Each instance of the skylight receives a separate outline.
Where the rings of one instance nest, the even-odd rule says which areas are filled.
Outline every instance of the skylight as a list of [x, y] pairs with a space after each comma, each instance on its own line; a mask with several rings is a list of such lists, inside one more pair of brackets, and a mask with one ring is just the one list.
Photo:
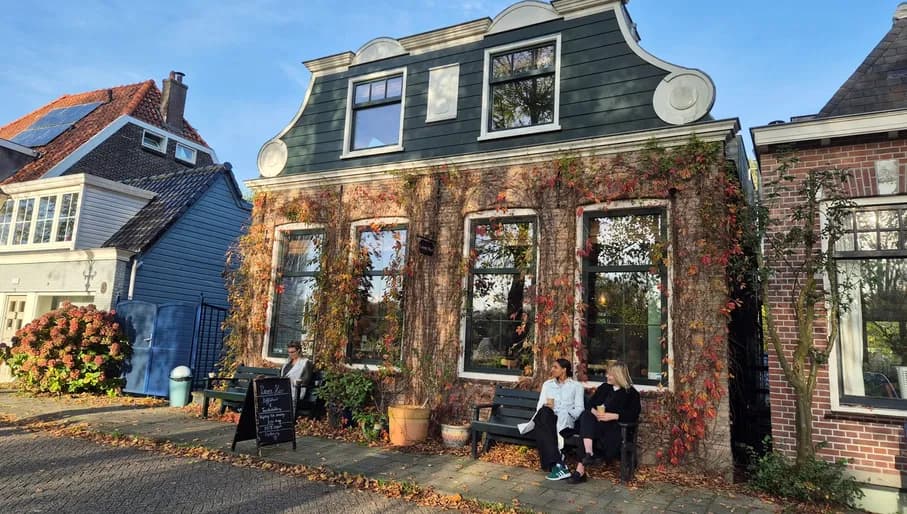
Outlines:
[[28, 147], [37, 147], [46, 145], [103, 103], [102, 101], [63, 108], [54, 109], [35, 122], [26, 130], [20, 133], [10, 140]]

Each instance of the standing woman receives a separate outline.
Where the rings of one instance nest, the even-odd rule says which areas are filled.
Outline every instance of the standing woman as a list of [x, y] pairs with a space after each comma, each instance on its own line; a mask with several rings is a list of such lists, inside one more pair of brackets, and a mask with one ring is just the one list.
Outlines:
[[557, 359], [551, 369], [552, 378], [543, 383], [532, 430], [536, 440], [542, 468], [551, 472], [545, 477], [549, 480], [558, 480], [570, 478], [571, 474], [564, 463], [560, 450], [559, 436], [563, 436], [565, 430], [572, 431], [575, 421], [584, 410], [584, 391], [582, 385], [572, 378], [572, 364], [566, 359]]
[[[584, 466], [599, 462], [603, 459], [612, 459], [618, 457], [621, 443], [621, 433], [619, 422], [637, 422], [640, 414], [640, 396], [632, 384], [626, 364], [619, 362], [608, 367], [606, 381], [598, 387], [589, 402], [589, 410], [584, 410], [578, 420], [577, 431], [583, 439], [583, 445], [577, 448], [577, 457], [580, 462], [570, 478], [570, 483], [581, 483], [587, 480]], [[602, 442], [598, 445], [604, 450], [604, 455], [594, 455], [593, 450], [595, 440]]]

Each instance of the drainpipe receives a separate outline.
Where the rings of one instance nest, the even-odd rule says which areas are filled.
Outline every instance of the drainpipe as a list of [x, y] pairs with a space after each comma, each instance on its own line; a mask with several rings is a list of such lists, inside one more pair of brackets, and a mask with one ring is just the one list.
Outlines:
[[132, 257], [131, 262], [132, 263], [129, 282], [127, 297], [128, 300], [132, 300], [134, 291], [135, 282], [138, 268], [142, 266], [142, 261], [138, 259], [139, 255], [137, 255]]

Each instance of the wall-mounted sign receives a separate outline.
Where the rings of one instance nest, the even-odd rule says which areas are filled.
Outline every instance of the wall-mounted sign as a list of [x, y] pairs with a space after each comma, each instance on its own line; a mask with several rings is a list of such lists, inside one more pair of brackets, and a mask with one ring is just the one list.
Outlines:
[[435, 251], [435, 240], [422, 236], [418, 236], [419, 253], [425, 255], [429, 256], [433, 256]]

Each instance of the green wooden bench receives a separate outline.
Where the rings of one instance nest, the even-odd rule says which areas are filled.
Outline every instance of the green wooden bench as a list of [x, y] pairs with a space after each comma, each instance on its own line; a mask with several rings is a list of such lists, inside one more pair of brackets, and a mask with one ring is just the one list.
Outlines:
[[[475, 405], [473, 420], [471, 424], [471, 453], [473, 459], [477, 458], [477, 451], [479, 436], [484, 434], [483, 452], [487, 452], [493, 443], [498, 441], [535, 447], [536, 443], [533, 435], [521, 435], [516, 425], [528, 421], [534, 416], [539, 399], [539, 392], [513, 389], [497, 386], [492, 403]], [[491, 409], [487, 420], [480, 420], [480, 416], [483, 409]]]
[[[253, 379], [260, 376], [271, 377], [280, 377], [280, 368], [268, 368], [239, 366], [232, 377], [220, 376], [206, 378], [205, 387], [203, 391], [202, 417], [207, 419], [210, 399], [212, 398], [221, 400], [220, 414], [223, 415], [227, 407], [238, 408], [242, 406], [249, 386]], [[227, 383], [225, 389], [215, 389], [216, 385]]]
[[[478, 443], [480, 436], [484, 434], [483, 452], [487, 452], [494, 442], [505, 442], [533, 447], [537, 446], [533, 434], [520, 434], [517, 425], [529, 421], [535, 414], [540, 392], [519, 390], [497, 386], [492, 403], [475, 405], [471, 431], [471, 458], [476, 459], [478, 455]], [[620, 423], [622, 438], [620, 453], [620, 475], [623, 482], [631, 481], [638, 465], [637, 435], [638, 431], [638, 423], [625, 423]], [[577, 445], [581, 445], [582, 441], [578, 434], [565, 438], [564, 452], [569, 451]], [[487, 420], [479, 420], [482, 409], [491, 409]]]

